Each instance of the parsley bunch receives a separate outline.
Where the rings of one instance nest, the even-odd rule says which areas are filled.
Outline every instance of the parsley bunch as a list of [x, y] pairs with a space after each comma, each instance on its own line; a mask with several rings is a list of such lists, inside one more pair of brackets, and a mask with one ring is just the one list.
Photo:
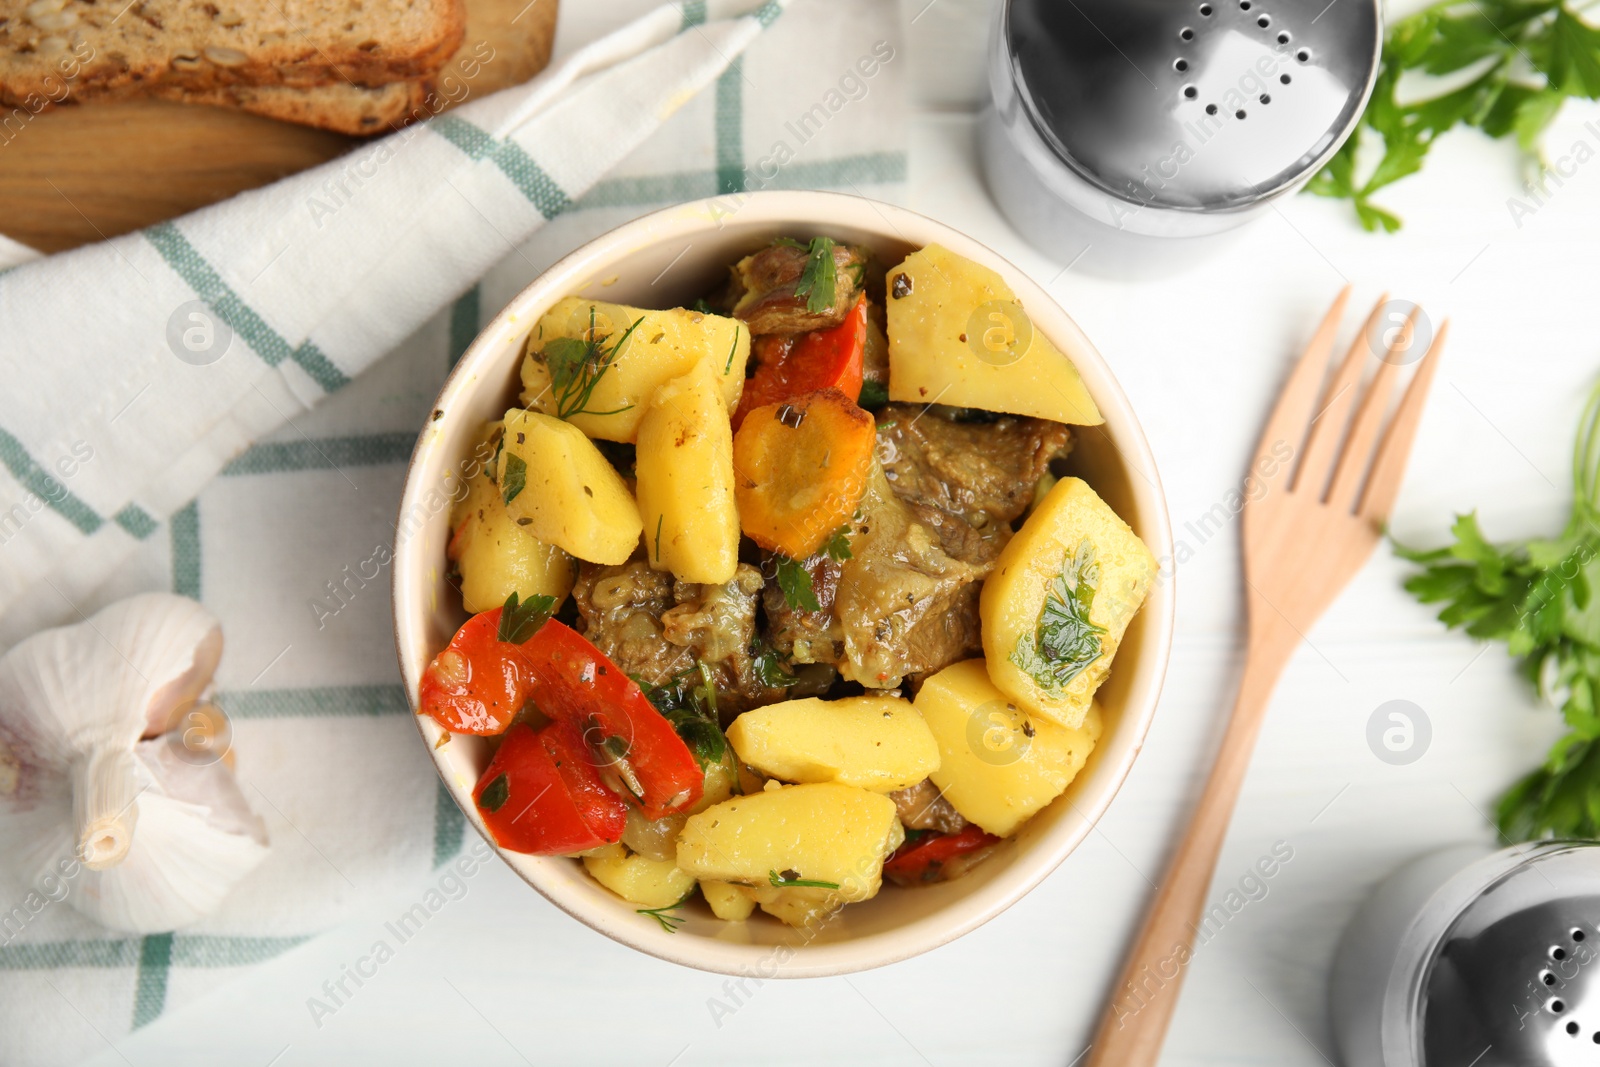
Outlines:
[[1479, 639], [1504, 641], [1526, 678], [1559, 707], [1569, 731], [1554, 744], [1543, 764], [1511, 787], [1498, 802], [1496, 820], [1500, 832], [1513, 841], [1545, 836], [1600, 838], [1600, 620], [1600, 516], [1600, 391], [1597, 387], [1584, 412], [1574, 450], [1572, 515], [1560, 537], [1495, 546], [1484, 538], [1473, 514], [1458, 516], [1453, 528], [1454, 543], [1429, 552], [1395, 546], [1396, 553], [1424, 568], [1405, 582], [1405, 588], [1424, 603], [1444, 603], [1438, 619]]
[[[1356, 131], [1306, 187], [1314, 194], [1351, 200], [1364, 229], [1395, 232], [1402, 223], [1396, 215], [1370, 202], [1374, 192], [1419, 170], [1437, 135], [1459, 124], [1474, 127], [1497, 139], [1513, 133], [1524, 151], [1535, 153], [1539, 139], [1568, 97], [1600, 99], [1600, 32], [1579, 19], [1569, 0], [1443, 0], [1393, 24], [1388, 33], [1375, 86]], [[1456, 89], [1401, 105], [1395, 92], [1406, 71], [1470, 79]], [[1362, 179], [1356, 177], [1356, 156], [1368, 130], [1383, 140], [1383, 155], [1376, 167]]]

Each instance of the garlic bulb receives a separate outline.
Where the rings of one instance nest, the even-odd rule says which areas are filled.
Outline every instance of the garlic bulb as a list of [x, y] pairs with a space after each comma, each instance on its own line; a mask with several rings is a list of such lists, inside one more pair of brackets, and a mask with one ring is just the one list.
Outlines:
[[221, 655], [222, 639], [219, 622], [195, 601], [168, 594], [145, 594], [116, 603], [79, 624], [35, 634], [0, 657], [0, 865], [26, 886], [68, 883], [67, 900], [80, 911], [114, 929], [145, 933], [172, 930], [209, 913], [267, 853], [265, 826], [252, 814], [227, 765], [184, 745], [181, 732], [169, 732], [206, 692]]

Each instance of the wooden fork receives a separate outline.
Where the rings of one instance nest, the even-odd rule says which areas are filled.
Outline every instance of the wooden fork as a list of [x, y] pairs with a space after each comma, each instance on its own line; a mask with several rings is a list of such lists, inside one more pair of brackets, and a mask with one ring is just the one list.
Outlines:
[[1291, 655], [1315, 621], [1371, 555], [1395, 498], [1449, 326], [1442, 324], [1379, 442], [1379, 433], [1396, 384], [1399, 363], [1415, 338], [1416, 308], [1390, 342], [1358, 408], [1351, 417], [1369, 353], [1369, 340], [1386, 298], [1380, 298], [1325, 391], [1322, 387], [1334, 338], [1351, 291], [1346, 286], [1324, 318], [1294, 370], [1263, 433], [1250, 473], [1265, 489], [1252, 484], [1243, 513], [1243, 557], [1248, 609], [1248, 646], [1239, 693], [1212, 772], [1100, 1022], [1087, 1067], [1154, 1067], [1173, 1013], [1219, 853], [1271, 692]]

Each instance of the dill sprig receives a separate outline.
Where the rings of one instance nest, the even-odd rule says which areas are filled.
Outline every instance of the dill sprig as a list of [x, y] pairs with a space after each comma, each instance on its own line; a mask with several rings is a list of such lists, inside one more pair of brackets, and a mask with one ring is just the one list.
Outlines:
[[550, 373], [557, 417], [567, 419], [580, 413], [598, 416], [617, 414], [630, 409], [631, 404], [607, 411], [589, 411], [588, 405], [599, 382], [620, 356], [623, 348], [645, 317], [639, 317], [609, 346], [598, 332], [595, 321], [595, 307], [590, 305], [590, 326], [581, 338], [556, 338], [545, 344], [542, 354]]

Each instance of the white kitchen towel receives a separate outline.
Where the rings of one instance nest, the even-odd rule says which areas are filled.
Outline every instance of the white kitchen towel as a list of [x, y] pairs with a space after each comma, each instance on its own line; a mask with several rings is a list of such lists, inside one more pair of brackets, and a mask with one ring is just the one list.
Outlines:
[[0, 272], [0, 624], [6, 643], [40, 625], [64, 623], [131, 592], [166, 587], [199, 598], [222, 619], [228, 646], [217, 678], [246, 795], [268, 823], [274, 851], [215, 915], [194, 929], [143, 938], [109, 935], [57, 900], [32, 908], [23, 895], [0, 896], [0, 1064], [69, 1063], [339, 921], [360, 903], [433, 880], [463, 844], [463, 822], [421, 750], [394, 662], [386, 565], [405, 462], [446, 372], [489, 315], [571, 247], [631, 217], [675, 202], [763, 188], [831, 188], [894, 200], [905, 178], [904, 64], [893, 0], [649, 6], [649, 2], [564, 5], [553, 67], [531, 84], [476, 101], [315, 170], [151, 230]]

